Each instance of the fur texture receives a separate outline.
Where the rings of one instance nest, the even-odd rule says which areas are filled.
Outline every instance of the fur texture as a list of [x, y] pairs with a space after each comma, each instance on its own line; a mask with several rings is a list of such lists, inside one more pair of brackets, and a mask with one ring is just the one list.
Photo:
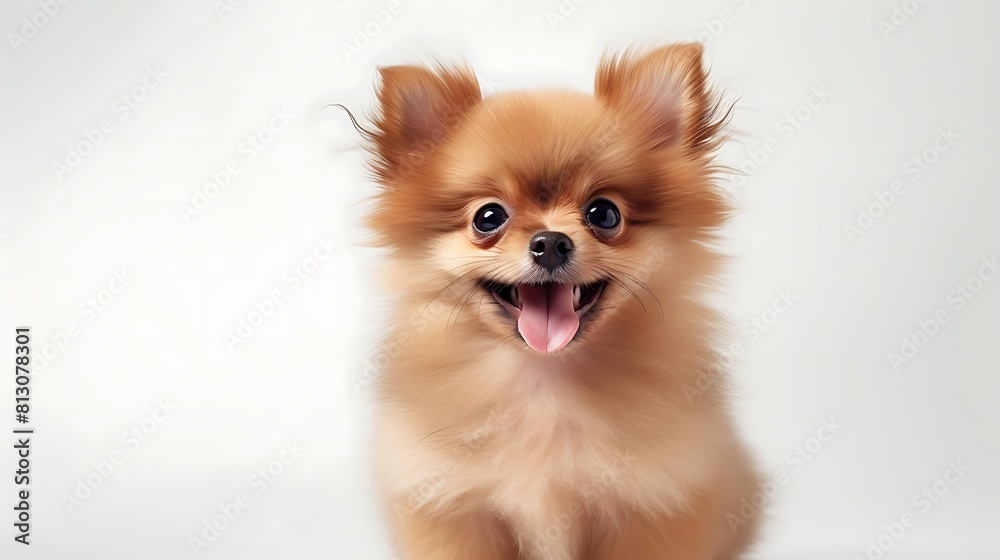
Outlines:
[[[607, 58], [597, 70], [594, 96], [564, 91], [514, 92], [482, 98], [474, 73], [467, 68], [400, 66], [381, 69], [373, 131], [366, 131], [373, 172], [381, 187], [367, 221], [380, 245], [390, 250], [384, 277], [397, 302], [385, 342], [394, 349], [378, 378], [377, 463], [392, 527], [403, 557], [412, 560], [654, 560], [726, 560], [736, 558], [751, 539], [753, 520], [734, 521], [742, 497], [751, 495], [757, 480], [727, 414], [725, 375], [713, 350], [719, 320], [702, 298], [722, 259], [710, 246], [730, 209], [714, 184], [712, 157], [726, 118], [709, 92], [699, 44], [681, 44]], [[516, 314], [494, 294], [498, 287], [546, 283], [604, 286], [569, 344], [554, 352], [535, 351], [519, 333]], [[540, 231], [561, 232], [573, 242], [567, 263], [552, 273], [533, 262], [529, 241]], [[597, 229], [583, 216], [594, 199], [610, 200], [620, 211], [620, 223], [612, 230]], [[484, 236], [472, 227], [477, 212], [488, 204], [498, 204], [510, 217], [496, 231]]]

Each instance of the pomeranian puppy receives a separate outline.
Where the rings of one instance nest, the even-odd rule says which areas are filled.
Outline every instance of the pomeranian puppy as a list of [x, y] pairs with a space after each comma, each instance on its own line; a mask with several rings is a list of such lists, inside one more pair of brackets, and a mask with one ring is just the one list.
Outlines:
[[384, 277], [397, 300], [384, 345], [393, 349], [377, 380], [376, 461], [394, 536], [403, 558], [410, 560], [724, 560], [736, 558], [751, 541], [753, 520], [740, 513], [740, 502], [756, 489], [757, 479], [727, 411], [727, 380], [717, 353], [719, 317], [703, 299], [723, 258], [711, 247], [730, 209], [714, 180], [719, 169], [711, 162], [728, 116], [708, 87], [699, 44], [680, 44], [608, 57], [597, 68], [594, 95], [563, 91], [511, 92], [483, 98], [475, 74], [461, 66], [397, 66], [380, 68], [372, 128], [361, 127], [379, 189], [367, 218], [378, 245], [389, 249]]

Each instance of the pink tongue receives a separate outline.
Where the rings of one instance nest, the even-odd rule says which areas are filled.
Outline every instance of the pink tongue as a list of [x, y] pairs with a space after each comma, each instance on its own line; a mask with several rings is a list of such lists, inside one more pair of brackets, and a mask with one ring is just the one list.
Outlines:
[[517, 285], [522, 306], [518, 324], [519, 333], [534, 350], [541, 352], [553, 352], [559, 350], [571, 341], [579, 326], [579, 319], [576, 314], [573, 302], [573, 285], [549, 283], [544, 285]]

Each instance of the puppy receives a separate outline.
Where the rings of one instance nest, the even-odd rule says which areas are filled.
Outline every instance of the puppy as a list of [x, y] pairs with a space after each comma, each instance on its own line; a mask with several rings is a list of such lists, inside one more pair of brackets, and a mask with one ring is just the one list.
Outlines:
[[597, 70], [594, 95], [562, 91], [513, 92], [482, 98], [475, 74], [463, 67], [381, 67], [372, 128], [362, 128], [379, 188], [367, 220], [377, 244], [389, 250], [384, 277], [396, 300], [384, 346], [391, 349], [377, 379], [377, 465], [394, 535], [403, 558], [410, 560], [725, 560], [737, 558], [751, 540], [754, 522], [739, 514], [740, 499], [750, 495], [758, 482], [727, 412], [727, 381], [716, 352], [719, 318], [702, 299], [722, 260], [711, 246], [730, 209], [713, 180], [717, 169], [711, 161], [727, 117], [708, 88], [700, 44], [677, 44], [645, 52], [629, 52], [605, 59]]

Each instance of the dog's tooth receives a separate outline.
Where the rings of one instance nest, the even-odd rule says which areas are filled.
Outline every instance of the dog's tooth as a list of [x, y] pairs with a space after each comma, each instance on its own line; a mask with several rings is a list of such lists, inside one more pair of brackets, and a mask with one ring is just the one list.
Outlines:
[[510, 295], [512, 303], [515, 307], [520, 308], [521, 304], [519, 296], [519, 291], [517, 286], [513, 286], [510, 291]]
[[574, 307], [579, 307], [581, 300], [581, 295], [582, 295], [580, 287], [578, 285], [574, 285], [573, 290], [573, 299]]

